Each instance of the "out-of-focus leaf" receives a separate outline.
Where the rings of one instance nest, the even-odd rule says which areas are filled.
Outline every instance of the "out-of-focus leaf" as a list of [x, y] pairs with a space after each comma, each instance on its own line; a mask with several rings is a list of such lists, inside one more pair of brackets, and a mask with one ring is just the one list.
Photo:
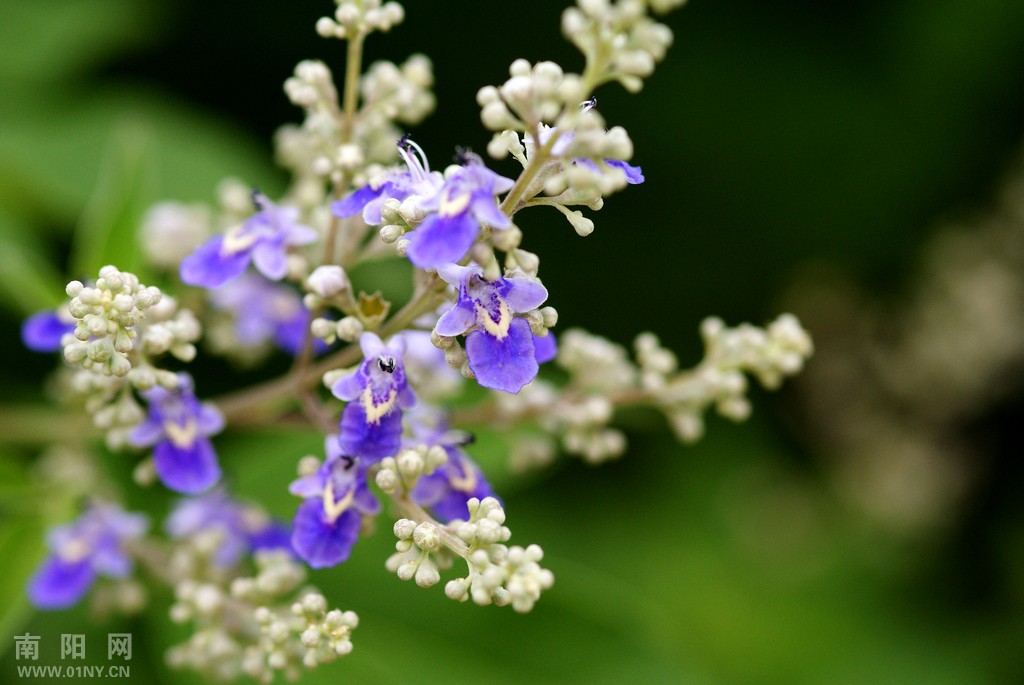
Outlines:
[[133, 0], [16, 0], [5, 3], [3, 17], [0, 27], [0, 43], [3, 47], [3, 58], [0, 62], [0, 81], [31, 83], [37, 86], [40, 80], [64, 77], [70, 72], [80, 71], [105, 54], [129, 44], [139, 44], [146, 39], [157, 18], [153, 3]]
[[79, 278], [93, 275], [102, 265], [113, 264], [122, 270], [136, 273], [144, 282], [148, 280], [140, 270], [142, 266], [137, 238], [138, 229], [143, 213], [154, 197], [154, 169], [152, 133], [146, 125], [139, 122], [129, 121], [116, 128], [98, 177], [95, 190], [83, 213], [76, 229], [69, 268], [70, 273]]
[[0, 208], [0, 253], [3, 257], [3, 266], [0, 270], [0, 303], [19, 315], [27, 315], [40, 310], [57, 306], [63, 297], [63, 279], [42, 252], [30, 228]]
[[273, 193], [275, 175], [267, 153], [231, 127], [156, 92], [136, 88], [77, 93], [74, 101], [75, 117], [61, 116], [62, 108], [73, 104], [29, 99], [5, 100], [0, 117], [0, 203], [20, 215], [46, 217], [59, 226], [73, 224], [97, 187], [97, 177], [111, 140], [123, 126], [137, 126], [148, 132], [149, 160], [154, 164], [155, 180], [146, 199], [149, 203], [165, 199], [192, 201], [213, 199], [218, 181], [232, 175]]
[[32, 612], [25, 593], [26, 584], [41, 556], [44, 543], [44, 526], [35, 517], [6, 518], [0, 528], [0, 591], [4, 600], [0, 605], [0, 633], [5, 639], [0, 642], [0, 657], [13, 643], [6, 637], [15, 633], [18, 626], [25, 622]]

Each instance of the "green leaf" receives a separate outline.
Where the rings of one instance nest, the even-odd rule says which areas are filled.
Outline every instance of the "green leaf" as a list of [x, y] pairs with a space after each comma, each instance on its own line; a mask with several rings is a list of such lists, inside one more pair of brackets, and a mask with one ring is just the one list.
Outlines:
[[139, 121], [129, 121], [115, 130], [102, 166], [96, 188], [84, 211], [75, 233], [69, 272], [79, 277], [94, 275], [103, 265], [113, 264], [123, 271], [131, 271], [145, 281], [144, 275], [139, 272], [141, 265], [137, 236], [143, 213], [154, 197], [155, 191], [152, 133], [149, 126]]
[[134, 0], [32, 0], [28, 2], [8, 2], [4, 8], [4, 19], [0, 24], [0, 45], [4, 45], [4, 59], [0, 61], [0, 81], [27, 83], [37, 88], [40, 81], [61, 78], [88, 68], [108, 54], [132, 44], [140, 45], [151, 38], [152, 28], [160, 25], [158, 9], [153, 3]]
[[43, 253], [30, 228], [15, 217], [0, 209], [0, 253], [4, 258], [4, 265], [0, 272], [0, 303], [19, 315], [27, 315], [43, 309], [52, 308], [58, 305], [64, 296], [64, 280]]

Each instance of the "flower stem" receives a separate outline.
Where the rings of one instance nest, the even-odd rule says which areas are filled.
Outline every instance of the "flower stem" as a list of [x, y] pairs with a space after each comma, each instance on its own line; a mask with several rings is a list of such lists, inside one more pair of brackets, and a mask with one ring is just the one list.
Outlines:
[[[256, 411], [268, 404], [278, 405], [313, 387], [327, 371], [354, 365], [360, 358], [362, 353], [358, 344], [350, 344], [318, 362], [295, 368], [288, 374], [212, 400], [219, 408], [229, 423], [236, 425], [244, 425], [266, 420], [268, 412]], [[438, 288], [439, 279], [434, 275], [407, 304], [381, 327], [379, 334], [384, 338], [407, 328], [415, 319], [437, 307], [443, 291]], [[270, 414], [280, 414], [279, 408], [270, 410]]]

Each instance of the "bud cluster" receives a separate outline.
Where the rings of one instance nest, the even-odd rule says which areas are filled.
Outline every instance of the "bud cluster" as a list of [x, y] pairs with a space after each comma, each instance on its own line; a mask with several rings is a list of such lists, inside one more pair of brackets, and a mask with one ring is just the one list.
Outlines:
[[505, 525], [505, 513], [497, 499], [489, 497], [481, 501], [474, 498], [468, 501], [470, 516], [469, 522], [455, 521], [450, 525], [456, 536], [468, 545], [465, 557], [469, 571], [468, 576], [450, 581], [445, 585], [445, 593], [449, 598], [461, 601], [471, 598], [477, 605], [495, 604], [499, 606], [511, 605], [516, 612], [523, 613], [530, 611], [542, 592], [554, 584], [554, 576], [551, 571], [543, 568], [538, 563], [543, 557], [543, 551], [537, 544], [524, 548], [516, 546], [508, 547], [503, 544], [512, 535]]
[[387, 560], [386, 567], [404, 580], [414, 579], [422, 587], [431, 587], [440, 581], [439, 568], [449, 568], [453, 554], [462, 557], [468, 565], [468, 576], [452, 579], [444, 586], [447, 597], [461, 602], [471, 598], [478, 605], [512, 605], [517, 612], [524, 613], [530, 611], [542, 592], [553, 585], [554, 574], [538, 565], [544, 554], [539, 546], [531, 545], [526, 548], [505, 546], [512, 534], [505, 524], [505, 512], [496, 498], [487, 497], [482, 500], [472, 497], [467, 503], [470, 516], [468, 522], [457, 519], [445, 526], [429, 520], [419, 523], [409, 519], [401, 519], [394, 525], [397, 552]]
[[65, 290], [71, 299], [68, 310], [76, 322], [73, 338], [64, 344], [64, 358], [70, 364], [110, 376], [125, 377], [133, 368], [128, 355], [135, 349], [136, 327], [146, 310], [159, 302], [163, 294], [157, 287], [145, 287], [134, 274], [121, 272], [111, 265], [101, 268], [95, 285], [90, 287], [78, 281], [71, 281]]
[[713, 405], [720, 415], [740, 422], [749, 416], [752, 407], [745, 395], [747, 388], [745, 373], [753, 374], [766, 389], [776, 389], [785, 377], [798, 373], [814, 350], [810, 337], [793, 314], [783, 314], [765, 329], [746, 324], [730, 329], [719, 319], [712, 317], [702, 322], [701, 331], [706, 350], [704, 360], [691, 371], [673, 376], [670, 360], [659, 350], [646, 341], [644, 354], [648, 361], [644, 375], [645, 384], [655, 400], [667, 414], [678, 437], [685, 442], [692, 442], [702, 437], [704, 425], [702, 415], [707, 407]]
[[[564, 35], [583, 52], [587, 60], [586, 81], [592, 87], [611, 80], [619, 81], [628, 91], [635, 92], [642, 88], [642, 80], [652, 74], [656, 63], [662, 60], [673, 39], [671, 29], [647, 17], [645, 3], [641, 0], [577, 0], [577, 7], [565, 9], [562, 16], [562, 30]], [[658, 9], [663, 12], [669, 2], [659, 2]]]
[[189, 667], [216, 679], [229, 680], [244, 675], [269, 683], [279, 671], [294, 680], [304, 668], [312, 668], [350, 653], [352, 649], [351, 634], [358, 624], [358, 617], [352, 611], [328, 610], [326, 598], [315, 590], [303, 590], [294, 601], [288, 599], [305, 579], [305, 569], [290, 554], [278, 551], [256, 553], [257, 575], [235, 578], [225, 590], [225, 581], [181, 580], [175, 587], [176, 601], [171, 610], [171, 619], [178, 623], [193, 622], [195, 631], [189, 640], [170, 649], [167, 658], [173, 668]]
[[321, 37], [354, 40], [374, 31], [386, 32], [404, 20], [404, 9], [398, 2], [387, 2], [382, 4], [380, 0], [336, 0], [337, 7], [333, 17], [322, 17], [317, 21], [316, 30]]
[[420, 445], [413, 449], [404, 449], [394, 457], [385, 457], [380, 463], [379, 469], [375, 476], [375, 482], [382, 491], [389, 494], [409, 494], [422, 476], [431, 474], [438, 468], [448, 462], [447, 452], [440, 445], [428, 446]]

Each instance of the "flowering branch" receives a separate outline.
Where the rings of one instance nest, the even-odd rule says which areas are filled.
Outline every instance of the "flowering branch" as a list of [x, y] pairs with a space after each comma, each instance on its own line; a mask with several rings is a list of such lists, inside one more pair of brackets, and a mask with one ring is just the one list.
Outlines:
[[[705, 359], [693, 369], [679, 372], [676, 357], [648, 332], [637, 337], [634, 362], [621, 347], [578, 330], [555, 334], [559, 316], [539, 275], [540, 256], [523, 248], [526, 235], [511, 219], [527, 206], [554, 206], [581, 236], [594, 231], [594, 222], [573, 205], [598, 211], [612, 193], [645, 181], [624, 128], [604, 124], [593, 90], [613, 80], [634, 93], [663, 57], [673, 35], [649, 16], [682, 4], [677, 0], [581, 0], [563, 14], [562, 31], [585, 55], [583, 74], [566, 73], [556, 63], [515, 60], [503, 85], [483, 87], [477, 94], [483, 124], [495, 133], [487, 149], [493, 157], [513, 156], [523, 167], [515, 181], [491, 171], [480, 156], [462, 150], [443, 172], [431, 169], [426, 151], [399, 128], [417, 124], [434, 106], [430, 60], [416, 54], [401, 65], [378, 61], [363, 72], [363, 44], [368, 35], [402, 21], [405, 12], [395, 1], [337, 0], [336, 11], [316, 23], [320, 36], [348, 40], [341, 100], [328, 65], [304, 60], [285, 84], [285, 93], [304, 113], [302, 124], [283, 127], [275, 138], [278, 160], [292, 174], [292, 184], [278, 201], [232, 182], [222, 185], [218, 210], [164, 204], [148, 214], [143, 233], [154, 267], [178, 273], [188, 307], [113, 266], [103, 266], [94, 282], [70, 282], [67, 306], [26, 321], [24, 337], [32, 349], [63, 352], [62, 395], [79, 401], [112, 448], [146, 451], [132, 474], [139, 485], [161, 484], [184, 496], [165, 521], [169, 543], [147, 535], [148, 518], [99, 501], [51, 536], [51, 553], [30, 584], [29, 595], [42, 608], [61, 608], [76, 603], [100, 576], [128, 583], [136, 560], [176, 591], [170, 619], [192, 625], [193, 637], [169, 651], [168, 662], [221, 678], [289, 676], [350, 652], [357, 616], [332, 608], [318, 592], [301, 588], [307, 571], [345, 563], [369, 521], [382, 513], [381, 492], [395, 513], [396, 551], [384, 565], [401, 579], [432, 587], [456, 561], [466, 568], [444, 585], [448, 598], [529, 611], [554, 581], [539, 545], [510, 546], [505, 509], [470, 453], [471, 435], [456, 428], [474, 424], [518, 428], [510, 457], [517, 464], [552, 458], [557, 447], [595, 462], [622, 454], [626, 438], [609, 424], [617, 407], [646, 404], [665, 412], [681, 440], [699, 438], [708, 407], [739, 421], [749, 413], [745, 373], [771, 388], [801, 369], [813, 346], [794, 316], [782, 316], [763, 329], [704, 321]], [[236, 502], [224, 491], [215, 441], [224, 428], [301, 422], [324, 433], [324, 457], [304, 455], [287, 490], [300, 500], [289, 528], [272, 520], [260, 508]], [[166, 367], [166, 355], [191, 363], [204, 332], [208, 350], [242, 366], [258, 364], [276, 348], [295, 358], [286, 374], [204, 402], [196, 394], [204, 379]], [[378, 258], [409, 263], [415, 292], [402, 306], [354, 287], [347, 269]], [[485, 400], [451, 411], [453, 400], [471, 384], [483, 388]], [[541, 377], [541, 366], [553, 361], [570, 376], [562, 388]], [[39, 428], [30, 426], [22, 435], [38, 439]]]

